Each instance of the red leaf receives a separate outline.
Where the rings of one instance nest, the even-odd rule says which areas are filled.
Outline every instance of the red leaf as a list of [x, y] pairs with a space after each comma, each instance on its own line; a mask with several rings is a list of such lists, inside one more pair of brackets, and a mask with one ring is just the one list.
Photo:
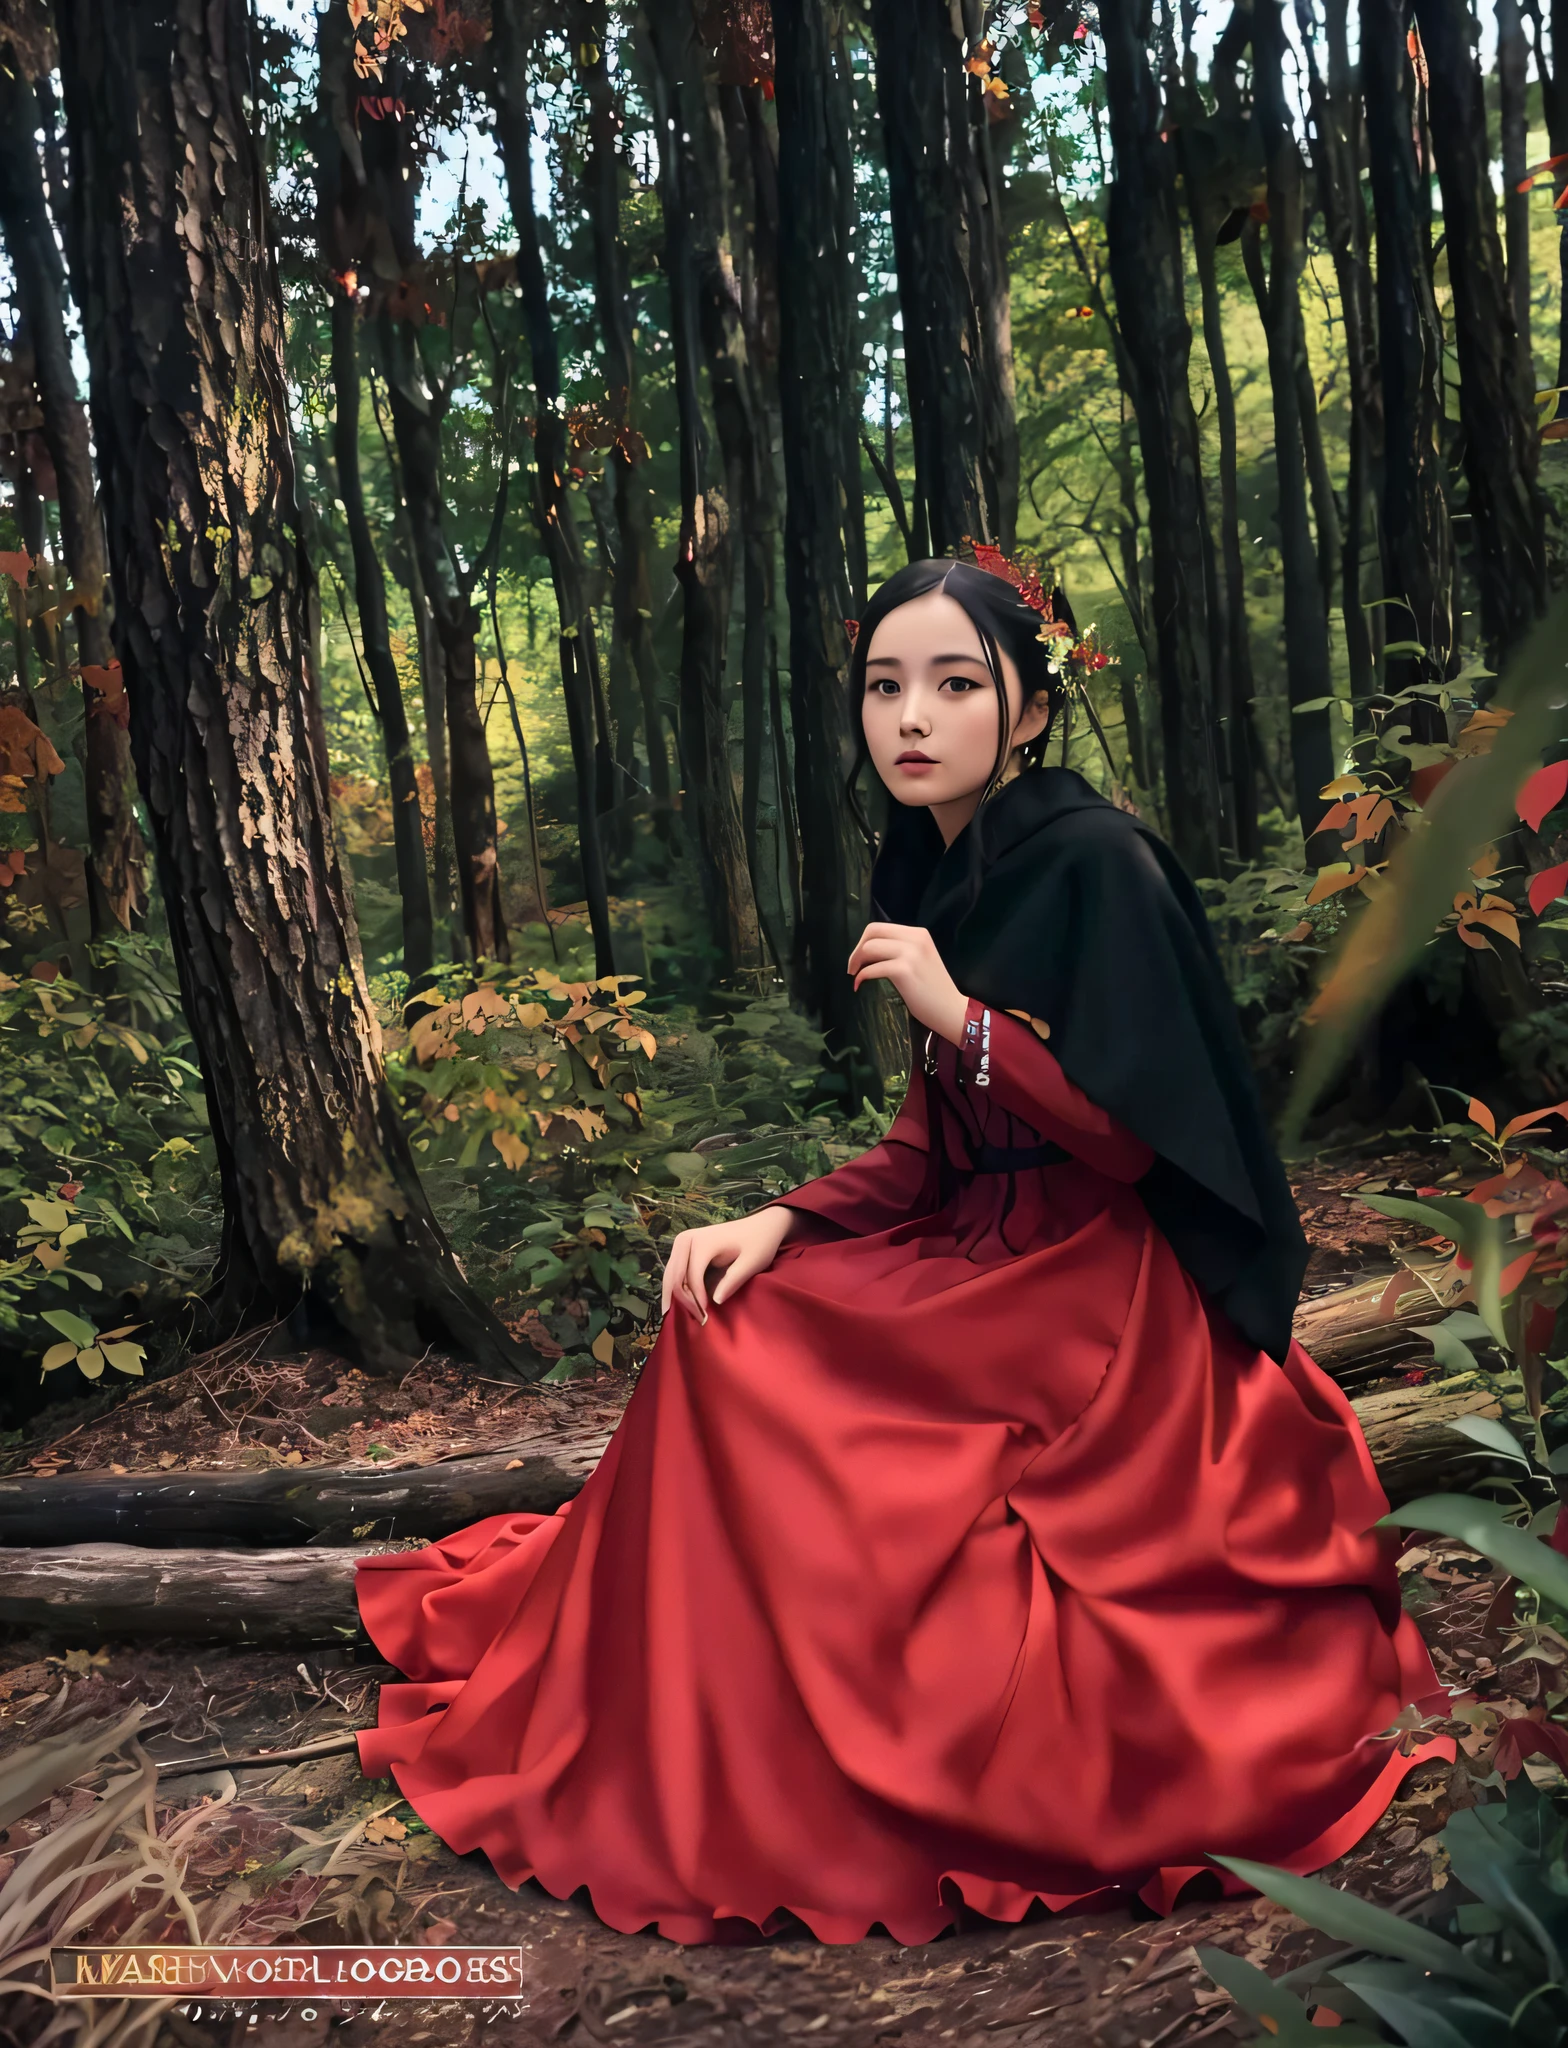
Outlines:
[[1409, 793], [1418, 806], [1424, 806], [1440, 782], [1457, 766], [1457, 760], [1446, 760], [1417, 770], [1412, 773], [1409, 784]]
[[1534, 830], [1539, 830], [1543, 818], [1561, 803], [1568, 792], [1568, 759], [1543, 767], [1530, 776], [1519, 793], [1516, 803], [1517, 815]]
[[33, 567], [33, 559], [25, 549], [20, 551], [10, 551], [0, 552], [0, 572], [10, 577], [20, 585], [25, 585]]
[[1528, 898], [1532, 912], [1539, 917], [1548, 906], [1568, 891], [1568, 861], [1539, 872], [1531, 878], [1528, 888]]
[[1493, 1760], [1504, 1780], [1516, 1779], [1527, 1755], [1540, 1754], [1568, 1770], [1568, 1731], [1557, 1724], [1536, 1719], [1532, 1713], [1504, 1719], [1498, 1730]]
[[1496, 1137], [1495, 1117], [1488, 1106], [1477, 1098], [1471, 1098], [1468, 1103], [1468, 1114], [1471, 1120], [1476, 1123], [1490, 1136]]

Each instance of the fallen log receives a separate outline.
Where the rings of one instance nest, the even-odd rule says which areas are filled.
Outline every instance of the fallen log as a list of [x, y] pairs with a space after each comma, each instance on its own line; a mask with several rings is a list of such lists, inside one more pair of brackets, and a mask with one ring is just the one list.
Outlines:
[[385, 1545], [245, 1551], [177, 1549], [161, 1550], [126, 1544], [82, 1544], [58, 1548], [0, 1552], [0, 1622], [75, 1641], [150, 1637], [287, 1646], [364, 1640], [353, 1592], [355, 1559]]
[[[245, 1551], [184, 1548], [151, 1549], [140, 1544], [84, 1543], [66, 1547], [0, 1550], [0, 1622], [79, 1642], [145, 1636], [281, 1645], [366, 1642], [353, 1597], [356, 1559], [388, 1546], [370, 1543]], [[1434, 1386], [1394, 1390], [1361, 1398], [1354, 1404], [1385, 1490], [1396, 1504], [1425, 1492], [1462, 1486], [1479, 1473], [1504, 1467], [1448, 1426], [1462, 1414], [1498, 1415], [1498, 1405], [1482, 1388]]]
[[372, 1466], [283, 1468], [258, 1472], [19, 1475], [0, 1478], [0, 1545], [10, 1547], [63, 1542], [267, 1546], [346, 1544], [360, 1538], [430, 1540], [493, 1514], [522, 1511], [550, 1513], [576, 1494], [602, 1454], [609, 1434], [596, 1428], [525, 1439], [494, 1451], [383, 1471]]
[[1410, 1293], [1393, 1316], [1381, 1316], [1378, 1310], [1390, 1276], [1385, 1273], [1353, 1286], [1303, 1300], [1294, 1319], [1294, 1335], [1317, 1364], [1349, 1390], [1356, 1390], [1410, 1359], [1431, 1356], [1430, 1347], [1420, 1335], [1422, 1328], [1442, 1319], [1448, 1312], [1412, 1279]]

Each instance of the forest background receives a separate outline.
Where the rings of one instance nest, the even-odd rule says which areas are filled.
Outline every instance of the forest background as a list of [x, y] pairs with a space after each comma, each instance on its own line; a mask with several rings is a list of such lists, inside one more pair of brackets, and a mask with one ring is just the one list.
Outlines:
[[[1253, 7], [1009, 0], [551, 0], [160, 1], [6, 1], [0, 9], [0, 570], [10, 609], [0, 686], [0, 1336], [12, 1408], [283, 1317], [387, 1366], [436, 1343], [502, 1378], [562, 1377], [646, 1355], [669, 1234], [823, 1170], [885, 1129], [909, 1062], [904, 1022], [879, 984], [854, 997], [843, 965], [863, 920], [867, 852], [846, 797], [848, 635], [870, 589], [908, 557], [993, 550], [1068, 599], [1067, 706], [1050, 753], [1159, 826], [1202, 887], [1270, 1103], [1280, 1107], [1325, 960], [1373, 904], [1451, 770], [1488, 753], [1513, 714], [1493, 693], [1562, 584], [1568, 309], [1568, 27], [1534, 0], [1472, 15], [1463, 0], [1255, 0]], [[1308, 1135], [1340, 1144], [1453, 1125], [1446, 1089], [1519, 1113], [1568, 1095], [1568, 744], [1536, 717], [1528, 780], [1379, 1013], [1361, 1026]]]

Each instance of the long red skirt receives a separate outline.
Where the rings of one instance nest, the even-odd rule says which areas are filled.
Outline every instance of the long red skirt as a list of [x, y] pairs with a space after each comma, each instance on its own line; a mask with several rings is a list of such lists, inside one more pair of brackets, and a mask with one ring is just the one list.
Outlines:
[[825, 1941], [853, 1942], [878, 1923], [906, 1944], [934, 1937], [964, 1903], [1000, 1920], [1128, 1890], [1163, 1912], [1213, 1852], [1311, 1871], [1345, 1852], [1384, 1810], [1413, 1762], [1455, 1750], [1442, 1738], [1405, 1757], [1387, 1730], [1406, 1703], [1440, 1688], [1414, 1623], [1399, 1607], [1391, 1534], [1371, 1529], [1387, 1506], [1349, 1402], [1298, 1346], [1283, 1365], [1249, 1351], [1202, 1299], [1131, 1189], [1098, 1180], [1085, 1218], [1044, 1215], [1067, 1166], [1031, 1176], [1014, 1226], [1036, 1231], [1024, 1256], [960, 1257], [949, 1218], [914, 1218], [868, 1235], [795, 1243], [701, 1324], [670, 1313], [604, 1458], [577, 1499], [553, 1515], [498, 1514], [425, 1548], [361, 1560], [358, 1606], [373, 1643], [413, 1682], [382, 1688], [379, 1725], [358, 1738], [364, 1771], [392, 1777], [420, 1816], [457, 1852], [483, 1849], [508, 1886], [533, 1877], [561, 1898], [585, 1885], [603, 1922], [697, 1942], [735, 1919], [775, 1930], [785, 1908]]

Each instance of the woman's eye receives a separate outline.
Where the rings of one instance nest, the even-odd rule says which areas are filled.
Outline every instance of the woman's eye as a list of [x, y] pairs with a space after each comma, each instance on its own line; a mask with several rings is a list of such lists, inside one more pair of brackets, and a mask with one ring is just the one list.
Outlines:
[[956, 693], [962, 693], [983, 687], [977, 679], [962, 675], [954, 675], [944, 679], [944, 686], [949, 687]]
[[896, 694], [899, 686], [892, 678], [880, 678], [871, 681], [868, 685], [868, 694], [888, 695]]

